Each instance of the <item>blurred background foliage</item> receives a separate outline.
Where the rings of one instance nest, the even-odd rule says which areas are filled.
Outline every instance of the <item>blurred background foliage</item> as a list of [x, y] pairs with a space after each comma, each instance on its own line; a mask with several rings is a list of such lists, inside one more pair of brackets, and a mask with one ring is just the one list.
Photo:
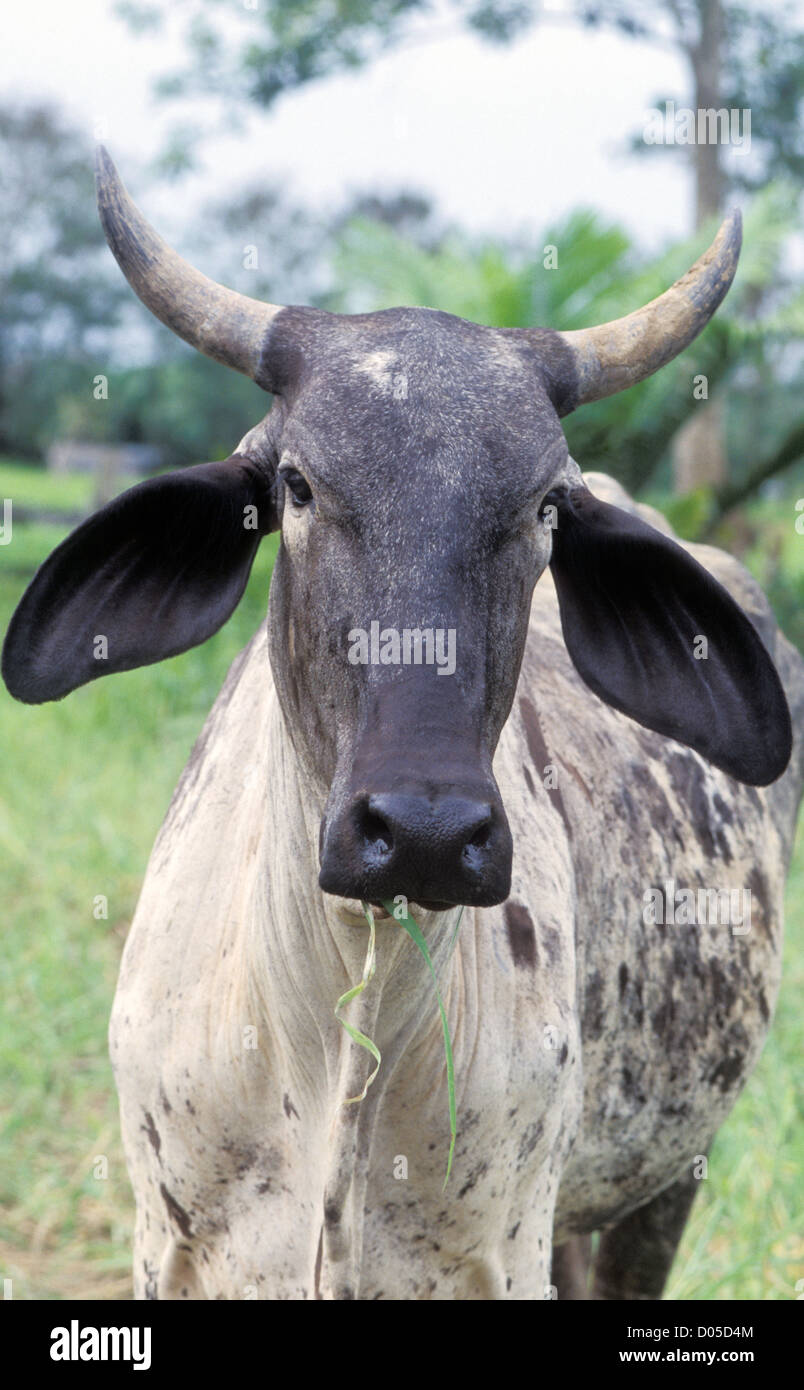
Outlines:
[[[180, 70], [155, 80], [156, 95], [178, 102], [198, 92], [219, 97], [221, 115], [228, 124], [237, 108], [269, 109], [279, 98], [336, 72], [362, 67], [395, 46], [423, 43], [463, 28], [492, 44], [510, 44], [539, 24], [572, 24], [580, 30], [607, 28], [632, 39], [650, 39], [676, 49], [688, 69], [690, 106], [747, 109], [762, 115], [753, 161], [734, 168], [728, 175], [722, 169], [721, 152], [706, 147], [694, 150], [699, 221], [718, 207], [727, 181], [744, 189], [759, 189], [774, 177], [804, 177], [804, 131], [800, 119], [804, 42], [796, 0], [748, 0], [660, 0], [648, 7], [643, 0], [572, 0], [563, 12], [539, 0], [333, 0], [244, 0], [240, 26], [233, 25], [220, 0], [176, 0], [183, 17], [187, 59]], [[177, 124], [163, 165], [166, 171], [178, 173], [199, 158], [196, 127], [186, 120]], [[135, 32], [157, 29], [166, 21], [167, 6], [148, 0], [118, 0], [117, 9]], [[650, 148], [635, 134], [632, 150], [640, 154]]]
[[[571, 451], [584, 470], [604, 470], [667, 513], [684, 538], [713, 540], [742, 557], [763, 584], [788, 635], [804, 648], [804, 512], [804, 456], [800, 181], [804, 168], [804, 43], [792, 4], [717, 0], [574, 0], [568, 15], [511, 0], [263, 0], [239, 9], [218, 0], [127, 1], [119, 4], [134, 37], [179, 11], [186, 19], [186, 65], [158, 86], [178, 114], [166, 146], [149, 170], [117, 148], [116, 158], [139, 205], [198, 268], [248, 295], [344, 312], [423, 303], [488, 324], [578, 328], [625, 314], [663, 291], [710, 242], [725, 204], [737, 200], [744, 211], [744, 248], [735, 285], [711, 324], [686, 352], [647, 382], [565, 419]], [[0, 804], [7, 951], [0, 959], [6, 1018], [0, 1033], [0, 1062], [15, 1079], [14, 1118], [0, 1133], [0, 1261], [17, 1279], [15, 1296], [123, 1297], [129, 1287], [130, 1209], [102, 1028], [147, 853], [183, 762], [231, 660], [263, 616], [276, 540], [262, 546], [244, 602], [209, 644], [165, 664], [93, 684], [62, 703], [30, 711], [4, 699], [0, 716], [8, 799]], [[531, 236], [479, 238], [452, 224], [418, 188], [358, 189], [330, 208], [299, 203], [282, 186], [245, 186], [213, 199], [190, 221], [178, 221], [183, 177], [203, 162], [207, 134], [196, 124], [190, 97], [199, 90], [219, 98], [221, 115], [262, 112], [305, 84], [369, 63], [388, 48], [430, 41], [433, 16], [495, 44], [511, 43], [536, 23], [574, 23], [579, 38], [598, 26], [672, 45], [684, 59], [687, 90], [656, 94], [656, 102], [752, 110], [752, 155], [738, 159], [720, 145], [648, 145], [636, 131], [630, 149], [645, 158], [687, 160], [695, 195], [690, 236], [653, 256], [584, 201], [582, 171], [566, 171], [579, 193], [576, 208], [554, 226], [533, 225]], [[95, 210], [90, 140], [55, 106], [34, 102], [0, 104], [0, 492], [15, 502], [14, 544], [0, 549], [0, 618], [3, 628], [32, 572], [96, 498], [91, 476], [46, 473], [42, 460], [54, 440], [158, 445], [166, 467], [224, 457], [271, 403], [255, 385], [188, 350], [138, 305], [105, 246]], [[788, 900], [791, 932], [779, 1021], [758, 1072], [720, 1136], [673, 1276], [670, 1297], [789, 1298], [804, 1252], [796, 1227], [804, 1146], [800, 1078], [802, 1026], [794, 995], [803, 977], [804, 845], [799, 843]], [[109, 1154], [115, 1186], [88, 1177], [96, 1153]], [[165, 187], [173, 190], [170, 226], [148, 211]], [[109, 919], [97, 921], [90, 906], [98, 893], [108, 895]], [[93, 394], [99, 373], [108, 380], [108, 399]]]
[[[465, 29], [493, 44], [512, 43], [536, 24], [574, 23], [581, 43], [584, 29], [607, 27], [630, 38], [653, 40], [676, 49], [688, 73], [688, 92], [656, 95], [698, 106], [751, 111], [751, 154], [738, 157], [722, 142], [651, 145], [636, 131], [630, 149], [645, 157], [686, 159], [694, 187], [694, 236], [648, 260], [621, 230], [581, 206], [557, 227], [534, 227], [530, 245], [501, 235], [491, 244], [444, 225], [438, 210], [413, 188], [390, 195], [366, 189], [331, 209], [295, 205], [280, 186], [236, 189], [225, 200], [211, 201], [191, 227], [172, 228], [189, 257], [203, 269], [248, 294], [336, 309], [427, 303], [490, 324], [542, 324], [567, 329], [618, 316], [663, 290], [710, 240], [725, 202], [737, 190], [745, 209], [744, 249], [735, 287], [711, 327], [672, 365], [638, 388], [586, 409], [566, 425], [573, 451], [586, 468], [609, 468], [630, 488], [669, 490], [671, 450], [695, 415], [709, 421], [709, 447], [701, 451], [701, 495], [676, 511], [694, 529], [712, 531], [725, 510], [801, 456], [801, 433], [795, 427], [803, 370], [800, 340], [804, 296], [790, 269], [790, 246], [800, 240], [800, 180], [804, 172], [804, 39], [793, 3], [662, 0], [648, 10], [640, 0], [573, 0], [562, 13], [531, 0], [246, 0], [237, 16], [219, 0], [118, 0], [133, 35], [164, 24], [168, 15], [183, 17], [186, 62], [181, 72], [155, 80], [155, 92], [178, 110], [176, 123], [150, 182], [171, 181], [204, 158], [204, 134], [192, 121], [194, 92], [216, 101], [228, 126], [238, 113], [267, 110], [284, 95], [345, 68], [359, 68], [394, 46], [429, 42], [447, 29]], [[158, 443], [172, 465], [225, 453], [267, 402], [252, 385], [227, 377], [146, 318], [105, 251], [92, 197], [90, 142], [55, 109], [0, 106], [0, 452], [38, 459], [54, 437]], [[115, 384], [100, 409], [90, 385], [97, 372], [112, 372]], [[700, 373], [718, 410], [702, 408], [690, 381]], [[555, 245], [556, 268], [545, 268], [543, 246]], [[149, 195], [149, 178], [137, 177], [137, 200]], [[707, 470], [703, 453], [720, 455]]]

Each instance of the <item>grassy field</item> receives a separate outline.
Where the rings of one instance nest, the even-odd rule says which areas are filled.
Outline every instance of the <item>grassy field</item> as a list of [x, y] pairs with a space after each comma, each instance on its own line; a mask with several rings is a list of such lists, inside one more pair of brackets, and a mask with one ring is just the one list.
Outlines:
[[[0, 858], [4, 910], [0, 970], [0, 1092], [4, 1117], [0, 1134], [0, 1277], [12, 1278], [14, 1298], [128, 1298], [133, 1205], [118, 1132], [116, 1100], [106, 1048], [106, 1028], [122, 947], [152, 842], [186, 757], [232, 660], [264, 616], [275, 542], [262, 545], [245, 598], [227, 626], [205, 646], [160, 665], [92, 684], [59, 703], [29, 709], [0, 694]], [[804, 1235], [801, 1228], [800, 1174], [804, 1169], [804, 1107], [800, 1085], [804, 1030], [804, 836], [800, 836], [789, 887], [785, 981], [773, 1033], [748, 1088], [716, 1141], [667, 1295], [687, 1299], [790, 1299], [804, 1271]], [[30, 571], [66, 533], [64, 526], [15, 526], [12, 545], [0, 548], [0, 633], [5, 627]], [[52, 479], [26, 468], [0, 464], [0, 498], [11, 496], [21, 505], [71, 509], [88, 503], [87, 479]], [[99, 894], [108, 902], [108, 918], [93, 915]]]

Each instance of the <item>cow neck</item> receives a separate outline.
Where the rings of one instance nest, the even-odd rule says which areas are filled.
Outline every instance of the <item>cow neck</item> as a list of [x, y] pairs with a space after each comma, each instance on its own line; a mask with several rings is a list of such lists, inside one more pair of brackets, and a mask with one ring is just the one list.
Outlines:
[[[362, 1102], [345, 1104], [359, 1094], [375, 1063], [370, 1054], [351, 1039], [334, 1014], [336, 1000], [362, 978], [368, 942], [368, 925], [346, 925], [336, 916], [336, 900], [323, 894], [318, 885], [318, 833], [323, 804], [296, 756], [274, 696], [268, 729], [268, 778], [270, 810], [258, 883], [264, 885], [252, 922], [248, 978], [260, 997], [254, 1001], [271, 1041], [269, 1049], [282, 1091], [305, 1095], [317, 1131], [309, 1157], [310, 1176], [315, 1170], [323, 1208], [338, 1216], [321, 1227], [321, 1285], [325, 1296], [349, 1298], [358, 1287], [364, 1210], [372, 1149], [393, 1129], [391, 1110], [385, 1104], [393, 1082], [395, 1107], [408, 1091], [411, 1105], [420, 1105], [420, 1077], [445, 1074], [443, 1036], [432, 977], [415, 945], [398, 922], [381, 921], [376, 924], [376, 971], [363, 992], [345, 1008], [347, 1020], [376, 1043], [383, 1057], [378, 1074]], [[473, 910], [467, 908], [455, 939], [455, 914], [422, 913], [419, 919], [439, 982], [458, 1056], [465, 1047], [471, 1055], [473, 1034], [467, 1001], [476, 998]], [[444, 1083], [445, 1119], [449, 1101]]]
[[[297, 1048], [304, 1056], [308, 1078], [311, 1052], [303, 1050], [309, 1044], [323, 1050], [328, 1095], [332, 1099], [350, 1089], [357, 1074], [365, 1078], [373, 1064], [369, 1054], [352, 1042], [334, 1015], [336, 1000], [362, 978], [368, 941], [368, 924], [345, 925], [337, 915], [337, 902], [318, 887], [318, 837], [323, 805], [320, 792], [311, 784], [295, 752], [276, 699], [270, 720], [268, 781], [272, 816], [265, 839], [266, 872], [261, 877], [267, 889], [258, 915], [258, 946], [265, 960], [262, 974], [265, 1014], [284, 1049]], [[432, 976], [408, 935], [397, 922], [379, 921], [376, 925], [376, 969], [373, 979], [345, 1011], [349, 1022], [372, 1038], [385, 1056], [374, 1089], [389, 1071], [401, 1038], [407, 1046], [444, 1045]], [[422, 913], [418, 918], [426, 939], [446, 1005], [460, 977], [464, 942], [474, 929], [473, 911], [466, 909], [456, 943], [452, 944], [457, 913]]]

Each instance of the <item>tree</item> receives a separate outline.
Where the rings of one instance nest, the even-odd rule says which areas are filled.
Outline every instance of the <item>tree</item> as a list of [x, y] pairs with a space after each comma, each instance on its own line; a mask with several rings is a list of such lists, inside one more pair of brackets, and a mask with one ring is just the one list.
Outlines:
[[[340, 0], [256, 0], [243, 6], [240, 23], [233, 26], [231, 9], [224, 24], [216, 0], [184, 0], [189, 63], [183, 71], [161, 78], [156, 89], [164, 96], [217, 93], [225, 103], [227, 123], [237, 105], [267, 110], [280, 97], [324, 76], [368, 63], [380, 53], [415, 37], [419, 43], [442, 33], [444, 15], [493, 43], [510, 43], [536, 23], [572, 22], [588, 28], [609, 27], [628, 37], [675, 47], [688, 63], [690, 91], [673, 95], [698, 110], [727, 108], [755, 113], [751, 159], [735, 159], [724, 168], [722, 142], [663, 146], [692, 155], [696, 188], [696, 227], [719, 209], [726, 184], [755, 190], [774, 178], [804, 176], [804, 128], [800, 116], [804, 91], [804, 41], [793, 0], [781, 0], [770, 10], [768, 0], [666, 0], [650, 7], [642, 0], [574, 0], [567, 16], [545, 11], [539, 0]], [[119, 0], [118, 9], [137, 28], [161, 23], [161, 7], [135, 0]], [[635, 149], [651, 153], [662, 147], [648, 145], [639, 137]], [[174, 165], [181, 167], [182, 159], [173, 152]]]
[[[695, 184], [695, 225], [698, 229], [722, 209], [728, 185], [754, 191], [782, 175], [800, 180], [804, 167], [804, 144], [800, 114], [804, 88], [804, 36], [788, 3], [769, 13], [766, 5], [748, 5], [722, 0], [666, 0], [661, 8], [647, 13], [637, 0], [592, 0], [578, 9], [586, 24], [609, 23], [632, 35], [661, 40], [663, 32], [686, 59], [690, 73], [693, 140], [680, 147], [690, 154]], [[723, 491], [728, 473], [722, 398], [716, 397], [699, 408], [679, 431], [674, 444], [674, 478], [679, 492], [709, 484]], [[675, 143], [647, 144], [644, 133], [631, 144], [635, 152], [678, 148]], [[726, 163], [725, 154], [737, 138], [741, 153]], [[751, 114], [762, 117], [758, 130]]]
[[48, 105], [0, 106], [0, 183], [4, 189], [0, 209], [0, 448], [32, 453], [36, 449], [38, 429], [46, 396], [83, 372], [89, 390], [91, 359], [115, 321], [124, 289], [112, 272], [95, 208], [91, 145]]
[[3, 190], [0, 212], [0, 316], [3, 348], [9, 355], [83, 349], [96, 329], [111, 326], [120, 297], [105, 266], [105, 242], [95, 209], [92, 145], [48, 106], [6, 107], [0, 107], [0, 174]]

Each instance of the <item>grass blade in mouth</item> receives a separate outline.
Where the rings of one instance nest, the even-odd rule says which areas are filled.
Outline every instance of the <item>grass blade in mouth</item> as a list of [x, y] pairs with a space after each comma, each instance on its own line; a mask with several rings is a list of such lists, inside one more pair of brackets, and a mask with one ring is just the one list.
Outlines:
[[[390, 918], [404, 928], [420, 952], [432, 976], [444, 1034], [450, 1121], [450, 1144], [446, 1173], [442, 1190], [445, 1190], [450, 1176], [457, 1133], [454, 1068], [453, 1055], [448, 1023], [435, 971], [424, 936], [415, 920], [407, 910], [400, 916], [400, 906], [390, 901], [383, 901], [383, 905]], [[371, 905], [363, 901], [362, 907], [369, 926], [369, 942], [361, 981], [343, 994], [336, 1003], [335, 1014], [363, 991], [374, 975], [376, 964], [375, 922]], [[342, 1018], [337, 1019], [353, 1040], [368, 1051], [376, 1059], [376, 1066], [367, 1079], [360, 1094], [345, 1100], [345, 1104], [357, 1103], [365, 1098], [369, 1086], [377, 1077], [382, 1056], [374, 1042]], [[455, 925], [450, 945], [450, 955], [455, 942], [463, 913], [461, 907]]]
[[378, 1073], [381, 1061], [381, 1055], [374, 1042], [342, 1018], [338, 1018], [338, 1011], [361, 993], [374, 975], [376, 964], [375, 941], [375, 926], [372, 911], [363, 904], [369, 925], [369, 942], [361, 981], [341, 996], [335, 1006], [335, 1016], [352, 1039], [371, 1054], [376, 1060], [374, 1071], [369, 1075], [359, 1095], [348, 1099], [343, 1103], [348, 1104], [356, 1103], [364, 1099], [369, 1085], [373, 1082]]

